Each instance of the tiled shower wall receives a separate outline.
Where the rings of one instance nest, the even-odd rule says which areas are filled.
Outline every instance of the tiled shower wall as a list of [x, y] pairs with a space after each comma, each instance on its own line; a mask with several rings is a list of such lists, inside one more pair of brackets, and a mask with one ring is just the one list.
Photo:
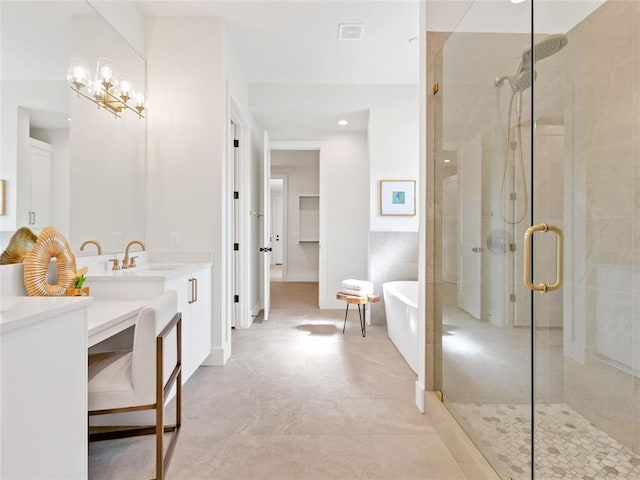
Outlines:
[[640, 3], [609, 0], [569, 33], [570, 63], [558, 67], [558, 71], [565, 73], [564, 96], [568, 148], [566, 172], [571, 176], [571, 196], [565, 198], [571, 222], [565, 236], [571, 239], [564, 250], [571, 253], [564, 266], [568, 273], [564, 288], [565, 304], [573, 307], [565, 316], [564, 401], [595, 425], [635, 452], [640, 452], [640, 332], [639, 252], [640, 198], [640, 117], [638, 113], [638, 98], [640, 74]]
[[386, 319], [382, 289], [382, 285], [386, 282], [404, 280], [418, 280], [418, 232], [370, 232], [370, 253], [369, 280], [374, 283], [374, 292], [381, 296], [381, 302], [371, 305], [371, 323], [375, 325], [386, 325]]

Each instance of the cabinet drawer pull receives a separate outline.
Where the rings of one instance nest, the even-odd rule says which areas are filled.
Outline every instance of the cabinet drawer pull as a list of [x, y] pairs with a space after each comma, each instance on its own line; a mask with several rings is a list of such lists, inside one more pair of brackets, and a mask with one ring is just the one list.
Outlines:
[[190, 304], [194, 303], [193, 296], [193, 291], [194, 293], [193, 286], [193, 279], [191, 278], [188, 279], [189, 285], [189, 291], [188, 296], [189, 298], [188, 303]]

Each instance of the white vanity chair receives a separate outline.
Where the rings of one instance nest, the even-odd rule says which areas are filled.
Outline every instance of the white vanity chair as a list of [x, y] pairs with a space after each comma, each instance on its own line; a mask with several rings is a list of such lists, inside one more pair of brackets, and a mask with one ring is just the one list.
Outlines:
[[[93, 428], [98, 432], [90, 432], [88, 440], [93, 441], [149, 434], [156, 434], [156, 479], [162, 480], [174, 449], [181, 422], [181, 313], [177, 311], [177, 296], [175, 290], [169, 290], [153, 300], [141, 310], [136, 320], [132, 351], [100, 353], [89, 357], [88, 408], [89, 417], [147, 410], [155, 410], [155, 426], [121, 427], [114, 426]], [[175, 385], [176, 391], [176, 416], [174, 425], [164, 425], [164, 404]], [[165, 455], [163, 456], [163, 432], [173, 432]]]

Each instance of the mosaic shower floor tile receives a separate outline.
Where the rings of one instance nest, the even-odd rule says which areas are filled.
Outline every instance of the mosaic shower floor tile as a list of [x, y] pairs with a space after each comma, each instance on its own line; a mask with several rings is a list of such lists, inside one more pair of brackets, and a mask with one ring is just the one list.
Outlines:
[[[536, 418], [535, 442], [536, 450], [536, 480], [598, 480], [621, 479], [640, 480], [640, 457], [604, 432], [595, 427], [586, 419], [564, 404], [548, 404], [535, 406]], [[482, 450], [489, 449], [493, 454], [496, 469], [506, 478], [521, 480], [530, 479], [531, 457], [530, 439], [531, 435], [530, 405], [502, 404], [452, 403], [451, 407], [473, 430]]]

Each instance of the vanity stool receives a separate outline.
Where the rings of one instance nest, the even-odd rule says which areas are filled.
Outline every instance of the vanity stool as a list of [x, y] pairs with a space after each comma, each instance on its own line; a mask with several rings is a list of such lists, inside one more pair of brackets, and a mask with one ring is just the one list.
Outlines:
[[[181, 357], [181, 313], [177, 311], [177, 295], [175, 290], [168, 290], [141, 309], [135, 324], [133, 351], [129, 352], [109, 352], [89, 357], [88, 408], [89, 417], [118, 413], [155, 410], [155, 425], [140, 427], [96, 427], [97, 433], [92, 432], [90, 426], [89, 441], [94, 441], [155, 433], [156, 445], [155, 480], [163, 480], [177, 439], [181, 421], [181, 386], [182, 382]], [[164, 410], [166, 399], [174, 387], [176, 394], [176, 416], [174, 425], [165, 425]], [[163, 445], [164, 433], [172, 433], [165, 455]]]
[[[335, 295], [338, 300], [342, 300], [346, 302], [345, 318], [343, 328], [343, 334], [345, 333], [346, 323], [350, 304], [356, 304], [358, 308], [359, 317], [362, 334], [363, 337], [366, 337], [366, 310], [367, 304], [378, 302], [381, 298], [377, 295], [357, 296], [339, 292]], [[362, 310], [360, 307], [362, 304]]]

